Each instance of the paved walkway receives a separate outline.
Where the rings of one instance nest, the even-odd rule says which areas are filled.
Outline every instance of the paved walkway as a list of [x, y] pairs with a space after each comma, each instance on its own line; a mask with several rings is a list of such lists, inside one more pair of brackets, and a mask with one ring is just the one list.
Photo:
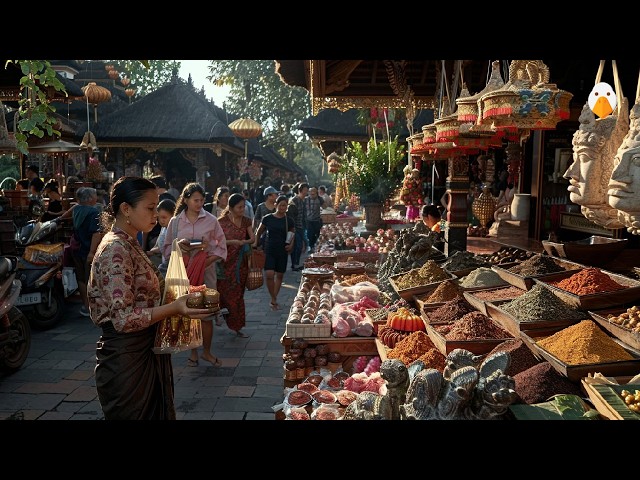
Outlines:
[[[238, 338], [226, 326], [214, 327], [213, 353], [221, 359], [223, 366], [217, 368], [201, 360], [198, 367], [187, 367], [188, 351], [173, 355], [177, 417], [186, 420], [275, 420], [275, 415], [271, 407], [283, 401], [283, 370], [281, 338], [290, 306], [298, 290], [301, 274], [288, 269], [279, 297], [282, 310], [273, 313], [269, 307], [270, 298], [266, 286], [254, 291], [246, 291], [247, 323], [244, 330], [251, 338]], [[79, 313], [80, 304], [76, 301], [67, 303], [65, 317], [56, 328], [45, 331], [32, 330], [32, 343], [28, 359], [21, 369], [11, 375], [0, 378], [0, 419], [49, 420], [95, 420], [103, 418], [94, 383], [95, 347], [101, 331]]]

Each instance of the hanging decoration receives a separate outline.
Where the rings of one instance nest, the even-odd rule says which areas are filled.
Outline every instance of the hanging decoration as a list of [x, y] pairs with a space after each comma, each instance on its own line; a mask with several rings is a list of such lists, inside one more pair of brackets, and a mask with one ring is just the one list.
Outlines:
[[262, 167], [258, 162], [254, 161], [252, 161], [250, 165], [248, 167], [248, 172], [249, 176], [252, 181], [257, 181], [261, 179], [262, 175]]
[[485, 94], [479, 99], [482, 114], [478, 121], [483, 124], [494, 124], [496, 128], [509, 131], [518, 130], [533, 130], [554, 129], [559, 121], [568, 119], [570, 115], [569, 104], [573, 94], [563, 90], [559, 90], [555, 84], [549, 83], [550, 75], [549, 68], [540, 60], [513, 60], [509, 67], [509, 79], [502, 87]]

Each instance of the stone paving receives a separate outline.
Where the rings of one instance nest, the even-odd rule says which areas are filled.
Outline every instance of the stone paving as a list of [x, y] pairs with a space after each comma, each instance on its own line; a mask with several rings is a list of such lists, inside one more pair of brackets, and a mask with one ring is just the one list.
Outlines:
[[[269, 309], [270, 298], [266, 287], [244, 293], [248, 319], [244, 330], [250, 338], [239, 338], [225, 326], [214, 326], [213, 353], [221, 359], [222, 367], [214, 367], [203, 361], [196, 367], [187, 367], [188, 351], [173, 355], [177, 417], [186, 420], [275, 420], [273, 406], [283, 401], [283, 371], [281, 338], [284, 332], [289, 308], [298, 290], [301, 274], [288, 269], [284, 277], [284, 282], [278, 298], [282, 310], [274, 312]], [[96, 420], [103, 419], [94, 382], [95, 346], [101, 331], [79, 313], [80, 304], [76, 298], [67, 302], [64, 318], [57, 327], [44, 331], [32, 330], [32, 343], [27, 361], [20, 370], [10, 375], [0, 377], [0, 419], [49, 420]]]

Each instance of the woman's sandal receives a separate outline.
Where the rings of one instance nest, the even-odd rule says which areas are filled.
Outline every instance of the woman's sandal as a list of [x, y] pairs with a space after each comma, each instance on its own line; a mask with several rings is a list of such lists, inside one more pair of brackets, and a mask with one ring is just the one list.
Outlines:
[[237, 337], [242, 338], [249, 338], [249, 335], [244, 332], [240, 331], [237, 331], [236, 333]]
[[213, 357], [214, 360], [210, 360], [203, 357], [203, 356], [199, 357], [205, 361], [209, 362], [215, 367], [221, 367], [222, 365], [222, 363], [218, 357], [214, 356]]
[[278, 303], [270, 302], [270, 307], [272, 311], [276, 311], [280, 309], [279, 305]]
[[188, 358], [187, 361], [187, 366], [190, 367], [197, 367], [199, 363], [197, 359], [195, 360], [190, 359], [192, 358]]

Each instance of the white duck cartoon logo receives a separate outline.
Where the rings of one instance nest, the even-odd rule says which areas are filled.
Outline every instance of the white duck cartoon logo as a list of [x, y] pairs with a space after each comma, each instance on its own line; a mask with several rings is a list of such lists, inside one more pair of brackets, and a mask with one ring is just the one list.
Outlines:
[[593, 113], [600, 118], [605, 118], [613, 112], [617, 105], [617, 97], [611, 86], [605, 82], [600, 82], [595, 85], [588, 98], [588, 104]]

